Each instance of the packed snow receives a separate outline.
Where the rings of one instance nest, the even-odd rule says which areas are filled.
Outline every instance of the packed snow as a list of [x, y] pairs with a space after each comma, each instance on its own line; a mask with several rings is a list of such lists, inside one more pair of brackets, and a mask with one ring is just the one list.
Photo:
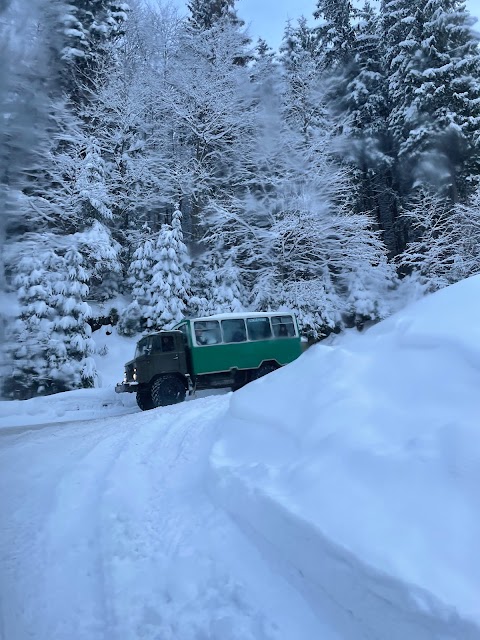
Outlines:
[[480, 513], [477, 496], [480, 477], [480, 325], [480, 279], [478, 275], [423, 299], [363, 333], [351, 332], [331, 344], [312, 347], [292, 364], [235, 392], [194, 399], [181, 405], [140, 413], [131, 395], [115, 395], [112, 385], [122, 377], [123, 363], [132, 357], [134, 342], [104, 328], [94, 336], [104, 355], [96, 355], [102, 387], [20, 402], [0, 402], [0, 565], [0, 636], [1, 640], [48, 639], [247, 640], [480, 639]]

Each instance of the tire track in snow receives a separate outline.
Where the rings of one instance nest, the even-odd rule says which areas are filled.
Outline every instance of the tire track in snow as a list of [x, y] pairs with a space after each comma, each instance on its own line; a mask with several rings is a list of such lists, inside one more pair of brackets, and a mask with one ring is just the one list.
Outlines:
[[[8, 536], [0, 536], [0, 551], [7, 549], [13, 588], [4, 604], [4, 634], [17, 640], [217, 640], [305, 640], [330, 638], [298, 595], [279, 577], [270, 571], [259, 553], [222, 510], [212, 504], [204, 485], [208, 457], [218, 423], [230, 399], [217, 396], [119, 419], [105, 418], [92, 423], [58, 426], [6, 440], [5, 460], [13, 455], [4, 479], [17, 483], [7, 510], [17, 516]], [[24, 539], [18, 553], [8, 549], [16, 535]], [[16, 477], [13, 471], [15, 464], [19, 467]]]
[[[173, 633], [168, 611], [173, 608], [166, 593], [165, 574], [185, 536], [185, 520], [175, 515], [176, 503], [181, 498], [178, 494], [182, 484], [190, 489], [186, 466], [195, 465], [202, 452], [197, 450], [192, 454], [196, 444], [205, 438], [205, 425], [210, 426], [227, 404], [216, 400], [201, 402], [202, 408], [196, 406], [195, 412], [197, 419], [192, 421], [191, 411], [185, 412], [184, 407], [172, 407], [149, 413], [151, 420], [131, 439], [129, 448], [123, 448], [111, 469], [106, 484], [98, 519], [102, 524], [101, 542], [104, 568], [112, 609], [110, 637], [119, 639], [157, 637], [160, 626], [162, 639]], [[159, 610], [157, 602], [162, 602], [162, 614]], [[189, 513], [191, 527], [194, 512]], [[212, 440], [207, 437], [208, 446]]]
[[[146, 424], [120, 453], [107, 478], [98, 520], [102, 523], [101, 544], [105, 578], [112, 608], [109, 640], [197, 640], [201, 638], [212, 640], [255, 640], [331, 638], [330, 634], [312, 633], [312, 624], [318, 633], [320, 625], [308, 608], [264, 566], [263, 560], [226, 515], [211, 503], [204, 485], [205, 472], [218, 421], [226, 408], [228, 402], [212, 398], [201, 401], [194, 408], [172, 407], [151, 414], [151, 424]], [[292, 610], [286, 611], [282, 597], [287, 590]], [[266, 600], [270, 610], [263, 610]]]
[[[95, 561], [92, 528], [94, 522], [89, 515], [93, 498], [96, 494], [95, 485], [103, 463], [106, 472], [113, 456], [129, 437], [128, 429], [118, 432], [119, 424], [107, 434], [100, 429], [89, 421], [87, 429], [85, 424], [44, 431], [29, 438], [15, 439], [13, 449], [19, 460], [16, 493], [11, 517], [4, 520], [11, 523], [9, 532], [3, 528], [0, 541], [10, 583], [17, 585], [17, 590], [8, 596], [10, 610], [2, 613], [9, 636], [19, 640], [26, 638], [52, 639], [76, 638], [103, 638], [102, 588], [96, 586], [94, 598], [87, 592], [99, 577], [95, 575]], [[12, 466], [16, 463], [8, 456], [11, 449], [7, 448], [2, 453], [2, 478], [11, 479]], [[46, 449], [53, 464], [45, 468], [41, 458]]]

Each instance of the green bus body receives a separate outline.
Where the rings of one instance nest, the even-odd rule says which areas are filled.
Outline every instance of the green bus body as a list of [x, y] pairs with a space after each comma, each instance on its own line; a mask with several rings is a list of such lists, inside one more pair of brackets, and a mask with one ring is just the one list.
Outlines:
[[[220, 321], [234, 317], [240, 319], [239, 315], [230, 314], [219, 316], [213, 316], [182, 321], [173, 328], [183, 331], [188, 340], [188, 345], [191, 350], [191, 366], [193, 375], [198, 375], [230, 371], [234, 369], [241, 370], [251, 370], [259, 368], [263, 362], [276, 362], [280, 367], [291, 362], [301, 355], [301, 341], [296, 320], [294, 316], [295, 335], [291, 337], [278, 338], [272, 337], [264, 339], [250, 340], [234, 343], [223, 343], [208, 345], [197, 345], [195, 341], [194, 332], [195, 323], [216, 320]], [[292, 314], [257, 314], [245, 315], [245, 319], [253, 317], [278, 317]]]
[[124, 381], [116, 386], [116, 392], [136, 392], [138, 404], [142, 410], [179, 402], [185, 399], [186, 392], [192, 393], [197, 389], [208, 389], [230, 387], [234, 390], [274, 370], [291, 362], [301, 355], [302, 350], [300, 334], [295, 316], [287, 312], [227, 314], [182, 320], [170, 331], [163, 331], [145, 336], [138, 342], [134, 359], [126, 363]]

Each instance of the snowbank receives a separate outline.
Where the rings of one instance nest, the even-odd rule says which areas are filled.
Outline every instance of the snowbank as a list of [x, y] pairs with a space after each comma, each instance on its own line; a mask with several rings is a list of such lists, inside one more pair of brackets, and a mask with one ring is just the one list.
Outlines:
[[93, 337], [97, 346], [97, 352], [94, 356], [97, 368], [97, 389], [83, 389], [22, 401], [0, 401], [0, 427], [12, 427], [42, 425], [49, 423], [90, 420], [102, 417], [122, 415], [139, 411], [133, 394], [115, 394], [114, 385], [123, 379], [124, 364], [134, 356], [136, 338], [126, 338], [118, 335], [115, 328], [103, 327], [94, 333]]
[[212, 493], [249, 532], [315, 606], [342, 626], [346, 637], [353, 637], [353, 625], [361, 624], [372, 637], [407, 638], [480, 638], [480, 417], [480, 275], [423, 299], [362, 334], [348, 336], [340, 346], [314, 346], [295, 362], [235, 393], [211, 458]]

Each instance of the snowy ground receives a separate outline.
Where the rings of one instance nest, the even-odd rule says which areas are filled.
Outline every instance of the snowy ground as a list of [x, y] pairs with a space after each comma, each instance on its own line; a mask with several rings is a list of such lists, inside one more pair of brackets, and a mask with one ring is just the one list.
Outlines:
[[480, 511], [477, 493], [480, 479], [480, 324], [480, 278], [472, 278], [422, 301], [362, 334], [352, 333], [330, 346], [317, 345], [289, 366], [236, 392], [201, 398], [177, 406], [140, 413], [132, 396], [114, 394], [113, 383], [122, 377], [123, 363], [133, 354], [133, 342], [100, 332], [96, 342], [108, 344], [108, 355], [98, 358], [102, 387], [23, 402], [0, 402], [0, 640], [134, 640], [392, 639], [397, 640], [480, 640]]

